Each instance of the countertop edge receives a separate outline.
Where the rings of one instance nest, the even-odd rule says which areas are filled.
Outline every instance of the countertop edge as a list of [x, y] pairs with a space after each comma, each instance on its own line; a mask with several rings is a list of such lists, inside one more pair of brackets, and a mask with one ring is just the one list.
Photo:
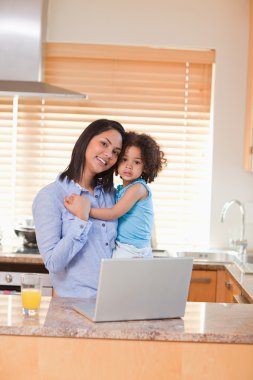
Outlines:
[[129, 331], [125, 333], [120, 332], [121, 336], [116, 336], [115, 331], [111, 336], [99, 335], [98, 333], [86, 332], [82, 330], [74, 329], [54, 329], [53, 331], [49, 328], [42, 328], [32, 329], [30, 332], [26, 331], [20, 331], [20, 327], [15, 327], [7, 328], [0, 328], [0, 335], [18, 336], [41, 337], [68, 338], [88, 339], [111, 340], [121, 340], [144, 341], [167, 342], [177, 342], [200, 343], [235, 344], [253, 344], [253, 334], [247, 335], [247, 334], [238, 336], [238, 335], [223, 334], [179, 333], [168, 333], [167, 335], [159, 336], [159, 334], [148, 334], [139, 332], [137, 337]]

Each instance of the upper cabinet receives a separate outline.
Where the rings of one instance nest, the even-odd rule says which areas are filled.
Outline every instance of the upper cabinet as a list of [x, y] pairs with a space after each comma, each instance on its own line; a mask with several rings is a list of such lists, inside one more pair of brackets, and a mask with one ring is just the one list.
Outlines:
[[245, 139], [244, 165], [245, 170], [249, 171], [253, 171], [253, 0], [250, 0], [250, 13], [249, 36], [249, 41], [248, 64], [247, 88], [247, 92], [246, 113]]

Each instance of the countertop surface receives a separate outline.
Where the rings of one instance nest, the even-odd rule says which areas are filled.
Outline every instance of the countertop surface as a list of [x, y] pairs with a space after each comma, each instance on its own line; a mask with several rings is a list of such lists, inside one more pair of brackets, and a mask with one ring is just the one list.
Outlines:
[[22, 315], [21, 306], [21, 297], [17, 295], [0, 295], [0, 335], [38, 336], [109, 339], [137, 340], [170, 341], [200, 342], [246, 344], [253, 344], [253, 305], [205, 303], [199, 303], [191, 302], [187, 303], [185, 315], [183, 318], [173, 319], [119, 322], [93, 323], [72, 309], [72, 304], [89, 302], [83, 299], [57, 297], [53, 298], [43, 297], [39, 317], [27, 317]]
[[[93, 323], [72, 309], [73, 303], [79, 303], [88, 302], [88, 300], [58, 297], [42, 297], [41, 309], [38, 317], [23, 317], [21, 310], [21, 297], [17, 295], [0, 295], [0, 334], [11, 335], [45, 336], [114, 339], [173, 341], [204, 342], [253, 344], [253, 304], [237, 304], [188, 302], [184, 318], [159, 320], [120, 322]], [[226, 270], [231, 274], [248, 298], [253, 302], [253, 274], [243, 274], [236, 264], [212, 263], [194, 262], [193, 269], [210, 270]], [[43, 265], [42, 257], [34, 251], [22, 252], [22, 248], [19, 252], [10, 249], [4, 249], [0, 248], [0, 263], [18, 263]]]
[[34, 264], [43, 264], [43, 261], [41, 256], [39, 253], [37, 248], [27, 248], [21, 245], [22, 246], [10, 245], [6, 245], [4, 246], [0, 245], [0, 263], [5, 263]]

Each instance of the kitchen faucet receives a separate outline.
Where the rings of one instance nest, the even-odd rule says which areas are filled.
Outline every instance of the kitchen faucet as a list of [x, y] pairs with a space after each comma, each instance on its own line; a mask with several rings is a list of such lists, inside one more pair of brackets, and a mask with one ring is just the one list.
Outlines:
[[237, 204], [239, 207], [241, 214], [241, 220], [240, 239], [238, 240], [231, 240], [232, 246], [237, 250], [240, 255], [244, 255], [246, 252], [247, 244], [247, 240], [245, 240], [245, 210], [244, 206], [240, 201], [236, 200], [232, 200], [225, 203], [222, 209], [221, 216], [221, 222], [224, 222], [225, 218], [225, 216], [228, 210], [233, 204]]

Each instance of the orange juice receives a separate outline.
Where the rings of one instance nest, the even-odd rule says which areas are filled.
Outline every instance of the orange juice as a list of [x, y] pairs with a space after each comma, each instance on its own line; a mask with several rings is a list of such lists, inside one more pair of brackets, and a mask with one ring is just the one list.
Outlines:
[[22, 290], [21, 295], [23, 308], [31, 310], [35, 310], [39, 308], [41, 300], [41, 293], [40, 289], [33, 289], [27, 288], [23, 289]]

